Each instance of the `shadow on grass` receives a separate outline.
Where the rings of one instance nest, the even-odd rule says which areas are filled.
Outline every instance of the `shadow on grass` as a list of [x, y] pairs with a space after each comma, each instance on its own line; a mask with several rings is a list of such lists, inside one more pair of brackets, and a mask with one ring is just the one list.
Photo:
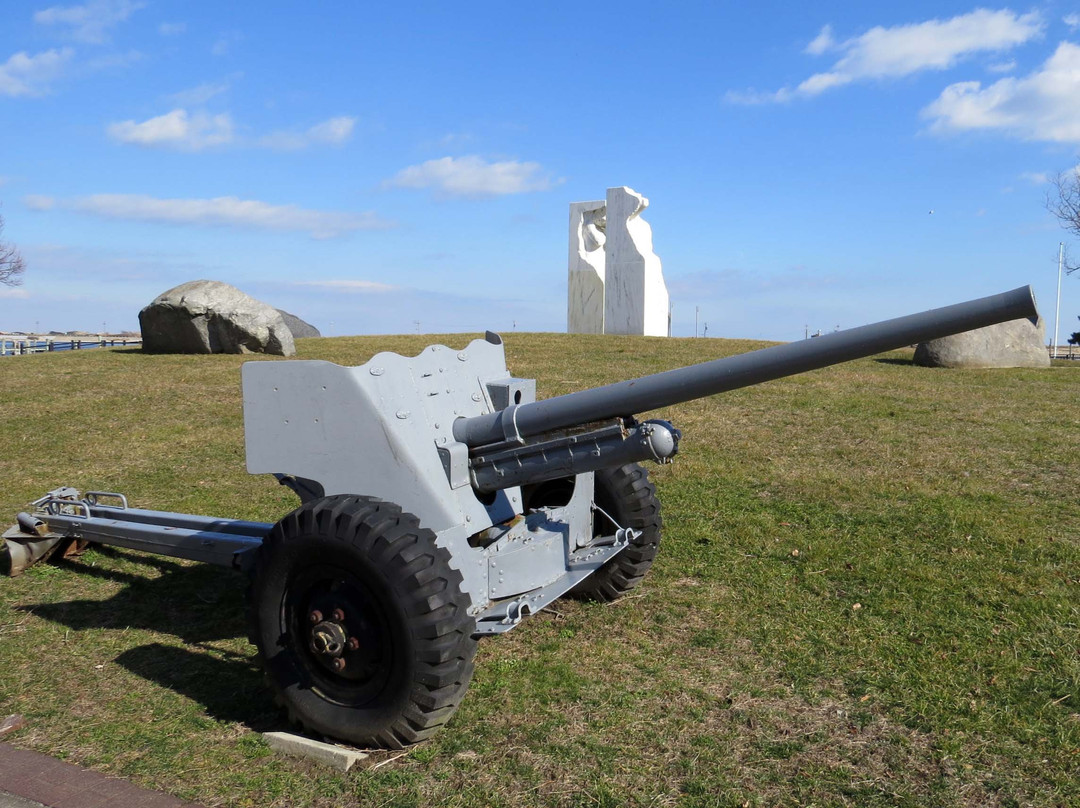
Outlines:
[[116, 657], [115, 662], [134, 674], [188, 698], [203, 706], [210, 717], [220, 721], [240, 723], [257, 732], [284, 728], [282, 717], [264, 683], [260, 670], [252, 658], [235, 655], [228, 659], [203, 651], [153, 643], [128, 649]]
[[885, 357], [881, 358], [878, 358], [873, 361], [883, 364], [887, 364], [912, 367], [910, 366], [916, 366], [912, 359], [906, 359], [890, 357]]
[[79, 600], [34, 604], [18, 608], [77, 630], [90, 629], [122, 629], [133, 628], [174, 635], [190, 645], [245, 635], [244, 610], [245, 579], [234, 572], [206, 564], [182, 565], [163, 558], [143, 556], [101, 547], [96, 552], [125, 562], [141, 564], [159, 571], [157, 576], [144, 576], [131, 572], [91, 565], [76, 559], [62, 562], [63, 566], [84, 575], [126, 584], [108, 600]]
[[[60, 565], [81, 575], [124, 584], [106, 600], [85, 599], [24, 605], [16, 608], [75, 630], [101, 629], [121, 631], [135, 629], [174, 636], [187, 647], [154, 641], [121, 652], [114, 660], [133, 673], [183, 695], [204, 706], [209, 716], [218, 720], [243, 723], [259, 732], [281, 723], [253, 653], [243, 654], [206, 644], [245, 635], [245, 577], [226, 569], [205, 564], [183, 565], [166, 558], [145, 555], [99, 546], [94, 552], [130, 568], [125, 570], [95, 565], [74, 558]], [[145, 575], [129, 569], [136, 564], [147, 568]]]

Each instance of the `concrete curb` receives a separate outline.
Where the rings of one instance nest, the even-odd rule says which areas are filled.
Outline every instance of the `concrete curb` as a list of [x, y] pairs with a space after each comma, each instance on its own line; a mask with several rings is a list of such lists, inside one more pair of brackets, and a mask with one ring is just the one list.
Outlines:
[[274, 752], [307, 758], [331, 767], [345, 773], [358, 761], [368, 757], [367, 753], [283, 732], [267, 732], [262, 734]]

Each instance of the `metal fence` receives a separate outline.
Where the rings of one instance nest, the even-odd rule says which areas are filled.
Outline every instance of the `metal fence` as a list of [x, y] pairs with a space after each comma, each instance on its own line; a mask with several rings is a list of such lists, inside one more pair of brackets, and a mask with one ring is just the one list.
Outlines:
[[123, 337], [106, 335], [70, 337], [23, 335], [0, 335], [0, 356], [9, 356], [58, 351], [77, 350], [104, 347], [142, 345], [141, 337]]
[[1047, 348], [1050, 359], [1080, 359], [1080, 346], [1070, 345], [1060, 345], [1055, 349], [1052, 345]]

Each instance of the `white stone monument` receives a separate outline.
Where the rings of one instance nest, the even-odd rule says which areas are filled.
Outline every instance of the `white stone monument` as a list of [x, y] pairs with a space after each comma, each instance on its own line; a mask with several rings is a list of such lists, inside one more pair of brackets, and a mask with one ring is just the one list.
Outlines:
[[648, 199], [626, 186], [607, 189], [607, 220], [605, 252], [605, 292], [604, 333], [661, 336], [670, 336], [669, 295], [663, 278], [660, 258], [653, 252], [651, 227], [640, 216], [648, 205]]
[[653, 252], [651, 227], [639, 215], [649, 205], [646, 198], [626, 186], [608, 189], [606, 201], [577, 202], [570, 205], [568, 296], [568, 332], [660, 336], [670, 336], [670, 304], [659, 257]]
[[568, 293], [568, 333], [604, 334], [605, 236], [605, 201], [570, 203], [570, 227]]

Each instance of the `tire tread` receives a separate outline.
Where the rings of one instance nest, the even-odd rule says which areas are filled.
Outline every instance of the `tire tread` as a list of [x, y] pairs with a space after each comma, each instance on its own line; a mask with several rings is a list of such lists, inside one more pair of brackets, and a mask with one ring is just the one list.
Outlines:
[[[392, 503], [358, 495], [338, 495], [310, 501], [283, 517], [270, 532], [258, 552], [249, 587], [247, 616], [249, 639], [257, 648], [257, 656], [271, 683], [277, 702], [286, 708], [290, 721], [320, 735], [327, 735], [312, 716], [303, 714], [274, 675], [268, 660], [279, 648], [264, 648], [260, 601], [267, 584], [268, 570], [275, 555], [309, 537], [341, 542], [358, 560], [382, 571], [398, 593], [411, 636], [414, 670], [405, 705], [389, 720], [378, 726], [359, 726], [333, 735], [354, 744], [398, 749], [426, 738], [448, 721], [458, 707], [471, 681], [476, 644], [474, 619], [467, 613], [472, 601], [461, 591], [462, 575], [450, 566], [451, 553], [435, 544], [435, 533], [421, 526], [418, 518]], [[333, 704], [339, 710], [350, 709]]]
[[661, 509], [654, 484], [649, 480], [647, 470], [637, 463], [596, 471], [594, 478], [595, 489], [594, 499], [624, 527], [632, 528], [642, 533], [624, 549], [595, 572], [572, 589], [569, 595], [579, 599], [609, 602], [619, 599], [637, 587], [651, 567], [658, 552], [662, 527]]

